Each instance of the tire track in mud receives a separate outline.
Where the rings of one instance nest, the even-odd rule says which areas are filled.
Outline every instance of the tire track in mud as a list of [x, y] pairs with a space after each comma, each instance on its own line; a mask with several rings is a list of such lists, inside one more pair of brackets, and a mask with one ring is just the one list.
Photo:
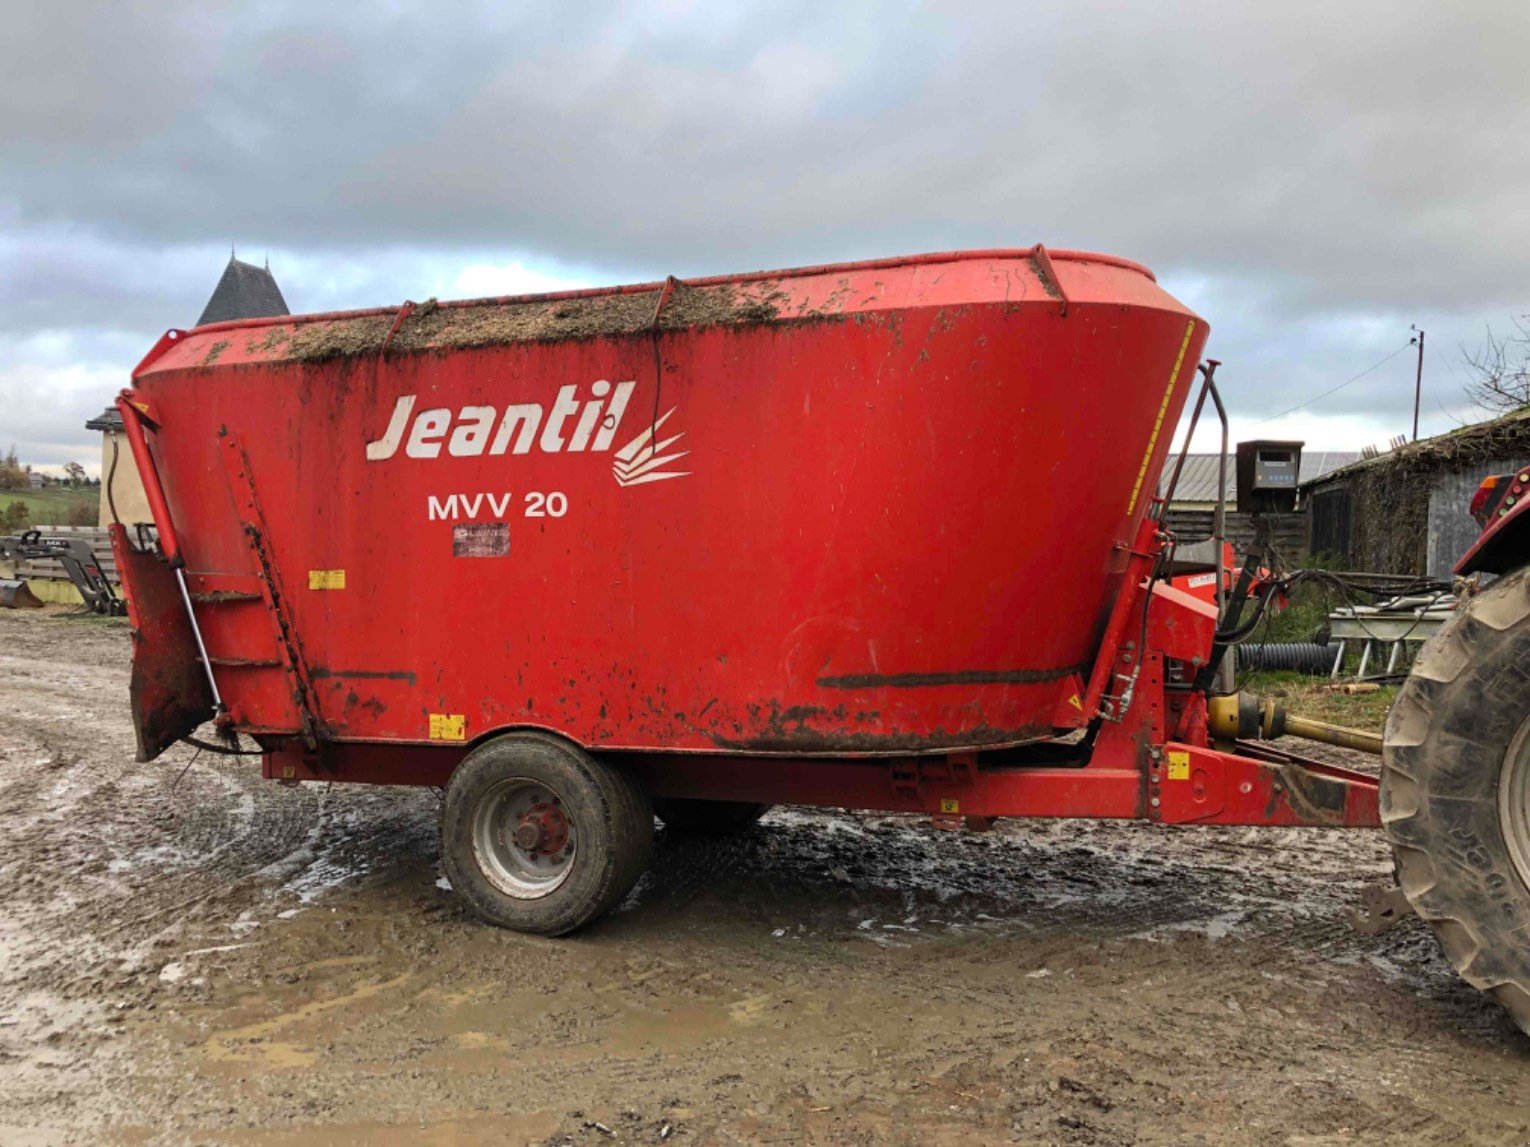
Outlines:
[[1429, 1001], [1441, 1019], [1494, 1039], [1514, 1038], [1505, 1016], [1455, 976], [1426, 927], [1410, 917], [1382, 936], [1364, 936], [1351, 926], [1346, 912], [1366, 885], [1391, 878], [1391, 856], [1377, 834], [1288, 829], [1174, 828], [1102, 822], [1002, 822], [991, 835], [942, 833], [917, 819], [777, 808], [756, 829], [740, 837], [716, 841], [661, 837], [649, 875], [623, 910], [659, 912], [709, 921], [721, 914], [747, 917], [781, 941], [839, 939], [907, 946], [963, 935], [1024, 935], [1067, 951], [1115, 942], [1132, 943], [1134, 965], [1151, 970], [1153, 947], [1188, 940], [1237, 947], [1239, 959], [1208, 964], [1203, 979], [1208, 993], [1236, 987], [1250, 976], [1283, 977], [1318, 985], [1365, 968]]
[[[427, 790], [286, 788], [261, 780], [252, 760], [218, 761], [177, 748], [165, 761], [135, 766], [126, 706], [126, 628], [0, 616], [0, 838], [14, 845], [0, 854], [0, 1014], [21, 1020], [0, 1030], [0, 1108], [58, 1128], [169, 1122], [191, 1142], [241, 1135], [253, 1124], [310, 1129], [320, 1142], [335, 1121], [414, 1128], [422, 1099], [458, 1115], [545, 1107], [573, 1141], [608, 1141], [589, 1119], [683, 1119], [685, 1139], [790, 1139], [991, 1142], [1185, 1142], [1211, 1127], [1239, 1130], [1238, 1142], [1279, 1142], [1293, 1131], [1464, 1141], [1462, 1130], [1519, 1119], [1514, 1076], [1498, 1062], [1525, 1047], [1504, 1016], [1456, 979], [1421, 926], [1409, 923], [1379, 938], [1352, 933], [1342, 911], [1366, 884], [1390, 874], [1390, 856], [1376, 833], [1176, 828], [1097, 822], [1003, 822], [992, 834], [941, 833], [917, 818], [783, 808], [731, 841], [685, 840], [660, 831], [652, 868], [620, 913], [577, 938], [553, 943], [479, 926], [456, 899], [438, 892], [437, 799]], [[281, 1032], [274, 1044], [237, 1044], [248, 1058], [208, 1074], [205, 1051], [256, 1032]], [[408, 972], [410, 987], [353, 1008], [332, 1005]], [[283, 1040], [317, 1057], [302, 1073], [272, 1067]], [[103, 1035], [114, 1006], [126, 1039]], [[323, 914], [277, 918], [318, 899]], [[548, 1054], [525, 1057], [528, 1038]]]
[[[652, 866], [623, 910], [660, 915], [682, 931], [728, 918], [781, 945], [810, 939], [905, 947], [958, 936], [1025, 936], [1058, 953], [1127, 941], [1149, 969], [1154, 944], [1185, 940], [1239, 944], [1240, 958], [1206, 969], [1208, 992], [1250, 975], [1341, 976], [1364, 964], [1429, 999], [1458, 1024], [1501, 1035], [1502, 1019], [1448, 969], [1427, 932], [1411, 920], [1379, 938], [1352, 931], [1343, 912], [1367, 883], [1389, 878], [1391, 859], [1378, 834], [1284, 829], [1163, 828], [1102, 822], [1002, 822], [993, 834], [941, 833], [918, 818], [779, 808], [756, 830], [725, 840], [686, 840], [661, 831]], [[158, 973], [155, 940], [165, 949], [212, 943], [385, 867], [429, 885], [438, 867], [435, 796], [429, 792], [355, 787], [288, 789], [261, 779], [249, 759], [221, 760], [180, 747], [151, 765], [135, 765], [126, 699], [127, 649], [125, 626], [0, 615], [0, 636], [36, 641], [45, 657], [0, 656], [0, 831], [15, 844], [0, 866], [0, 916], [27, 942], [10, 954], [0, 987], [23, 983], [69, 994], [97, 994], [112, 977]]]
[[0, 987], [42, 986], [65, 995], [98, 992], [106, 979], [134, 971], [154, 937], [228, 914], [230, 907], [252, 901], [251, 878], [299, 849], [319, 825], [320, 793], [266, 785], [246, 759], [234, 764], [184, 748], [173, 749], [155, 763], [137, 765], [127, 704], [127, 636], [125, 623], [44, 614], [0, 619], [5, 654], [0, 659], [0, 833], [9, 843], [0, 867], [0, 917], [11, 935], [28, 938], [9, 953]]

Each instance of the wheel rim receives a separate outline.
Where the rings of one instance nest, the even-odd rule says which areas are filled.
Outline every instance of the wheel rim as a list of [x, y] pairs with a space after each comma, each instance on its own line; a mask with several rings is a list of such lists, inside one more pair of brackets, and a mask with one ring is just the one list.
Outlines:
[[474, 810], [472, 838], [476, 862], [487, 878], [505, 894], [518, 899], [540, 899], [552, 893], [567, 880], [577, 855], [577, 833], [559, 794], [541, 782], [526, 778], [509, 778], [498, 783], [480, 798]]
[[1526, 719], [1511, 744], [1500, 780], [1499, 803], [1502, 831], [1513, 863], [1522, 882], [1530, 888], [1530, 719]]

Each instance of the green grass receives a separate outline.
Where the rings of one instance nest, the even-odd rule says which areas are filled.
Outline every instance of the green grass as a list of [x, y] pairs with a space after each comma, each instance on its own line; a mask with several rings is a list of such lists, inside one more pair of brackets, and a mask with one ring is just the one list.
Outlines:
[[1328, 679], [1283, 671], [1263, 671], [1251, 674], [1241, 684], [1243, 689], [1258, 696], [1280, 699], [1289, 712], [1309, 718], [1357, 729], [1380, 732], [1397, 691], [1397, 686], [1384, 686], [1374, 692], [1351, 694], [1323, 691]]
[[1262, 623], [1251, 640], [1277, 642], [1309, 642], [1326, 623], [1329, 612], [1343, 603], [1337, 594], [1325, 591], [1325, 587], [1311, 583], [1297, 586], [1285, 608], [1267, 617], [1268, 629]]
[[[1301, 642], [1312, 641], [1317, 631], [1325, 627], [1328, 613], [1345, 604], [1344, 596], [1333, 588], [1308, 580], [1295, 589], [1285, 607], [1270, 616], [1267, 634], [1262, 624], [1260, 630], [1252, 639], [1256, 641], [1287, 642]], [[1328, 555], [1310, 555], [1302, 562], [1303, 568], [1339, 571], [1347, 568], [1344, 563]]]
[[72, 524], [98, 524], [100, 487], [77, 487], [55, 486], [38, 490], [0, 491], [0, 513], [19, 501], [27, 506], [30, 524], [34, 526], [71, 524], [71, 511], [82, 512], [89, 511], [89, 522], [76, 522]]

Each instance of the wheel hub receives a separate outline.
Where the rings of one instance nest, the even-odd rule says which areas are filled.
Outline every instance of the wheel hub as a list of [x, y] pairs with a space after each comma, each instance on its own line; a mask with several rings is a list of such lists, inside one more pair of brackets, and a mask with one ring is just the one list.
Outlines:
[[563, 885], [572, 870], [577, 852], [576, 826], [566, 812], [561, 796], [542, 782], [528, 778], [508, 778], [480, 796], [471, 818], [475, 858], [484, 875], [505, 894], [520, 899], [541, 899]]
[[550, 856], [562, 851], [568, 842], [569, 828], [567, 818], [559, 807], [553, 804], [538, 804], [522, 816], [512, 835], [513, 843], [523, 851]]

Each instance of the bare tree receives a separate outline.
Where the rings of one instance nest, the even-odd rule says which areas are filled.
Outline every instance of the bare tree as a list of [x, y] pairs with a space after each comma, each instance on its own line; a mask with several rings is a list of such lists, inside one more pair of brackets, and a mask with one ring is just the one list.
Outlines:
[[1503, 336], [1496, 336], [1490, 327], [1487, 331], [1485, 342], [1475, 349], [1462, 346], [1463, 357], [1472, 376], [1466, 387], [1468, 396], [1477, 404], [1491, 411], [1503, 413], [1518, 409], [1530, 403], [1530, 314], [1513, 320], [1515, 331]]
[[65, 464], [63, 468], [68, 479], [72, 485], [81, 485], [85, 482], [86, 474], [84, 467], [76, 461], [72, 461]]

